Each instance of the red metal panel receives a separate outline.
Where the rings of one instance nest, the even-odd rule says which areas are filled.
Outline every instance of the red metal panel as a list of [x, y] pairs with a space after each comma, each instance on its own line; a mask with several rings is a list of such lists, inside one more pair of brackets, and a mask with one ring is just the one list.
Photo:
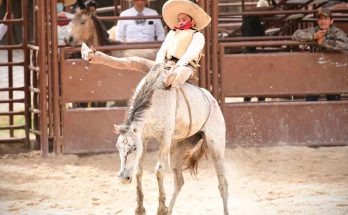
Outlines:
[[259, 54], [237, 55], [224, 55], [221, 61], [222, 84], [223, 94], [226, 96], [258, 96], [266, 95], [270, 96], [275, 95], [304, 95], [314, 93], [323, 94], [327, 93], [348, 92], [348, 54], [344, 53], [275, 53], [273, 54]]
[[113, 124], [119, 124], [123, 122], [125, 112], [125, 108], [112, 108], [107, 109], [101, 108], [96, 109], [73, 109], [64, 111], [63, 126], [63, 133], [62, 142], [63, 144], [62, 153], [79, 153], [102, 152], [111, 152], [116, 151], [115, 145], [117, 136], [113, 131]]
[[285, 145], [348, 145], [348, 101], [332, 102], [293, 102], [253, 104], [234, 104], [226, 105], [224, 114], [227, 128], [227, 138], [228, 146], [248, 146]]
[[335, 22], [335, 26], [339, 28], [345, 32], [347, 35], [348, 33], [348, 23], [346, 22]]
[[72, 60], [65, 60], [62, 64], [62, 93], [63, 101], [65, 102], [88, 101], [97, 101], [120, 100], [128, 99], [132, 96], [136, 86], [145, 74], [133, 71], [119, 70], [114, 69], [107, 66], [96, 64], [90, 64], [83, 60], [76, 59]]

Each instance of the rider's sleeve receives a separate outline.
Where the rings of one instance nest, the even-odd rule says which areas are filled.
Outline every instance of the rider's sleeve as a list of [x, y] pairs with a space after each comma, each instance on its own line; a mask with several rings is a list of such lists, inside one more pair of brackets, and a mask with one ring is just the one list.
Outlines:
[[181, 58], [176, 64], [177, 65], [187, 65], [193, 60], [194, 60], [198, 59], [203, 48], [205, 43], [205, 39], [203, 34], [200, 32], [196, 32], [195, 34], [194, 32], [193, 38], [185, 53]]
[[161, 47], [157, 54], [156, 59], [156, 63], [161, 63], [165, 61], [167, 51], [171, 41], [173, 40], [175, 33], [175, 32], [171, 30], [167, 35], [164, 41], [161, 46]]

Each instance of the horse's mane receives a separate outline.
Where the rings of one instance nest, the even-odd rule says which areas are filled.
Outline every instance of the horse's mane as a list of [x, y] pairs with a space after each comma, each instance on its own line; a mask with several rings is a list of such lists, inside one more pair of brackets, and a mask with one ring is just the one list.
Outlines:
[[156, 87], [156, 83], [158, 78], [161, 73], [162, 68], [161, 70], [160, 64], [155, 64], [145, 78], [144, 84], [142, 86], [135, 94], [131, 101], [129, 106], [127, 115], [126, 120], [124, 124], [127, 126], [131, 125], [131, 123], [137, 121], [142, 121], [143, 119], [144, 113], [150, 106], [151, 108], [151, 100], [153, 96]]
[[99, 44], [100, 42], [99, 46], [107, 45], [111, 45], [112, 43], [109, 39], [109, 35], [103, 23], [94, 15], [90, 16], [92, 17], [93, 22], [96, 29], [95, 29], [97, 33]]

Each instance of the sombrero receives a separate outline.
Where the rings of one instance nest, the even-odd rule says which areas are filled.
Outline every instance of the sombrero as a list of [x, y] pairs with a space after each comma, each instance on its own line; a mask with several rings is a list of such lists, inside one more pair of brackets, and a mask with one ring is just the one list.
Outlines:
[[174, 28], [174, 27], [177, 23], [177, 17], [180, 13], [184, 13], [192, 17], [195, 23], [195, 27], [198, 31], [204, 28], [210, 23], [211, 19], [211, 17], [200, 7], [196, 4], [188, 0], [168, 0], [163, 6], [162, 10], [163, 18], [166, 24], [172, 29]]
[[75, 4], [77, 0], [64, 0], [64, 6], [69, 6]]

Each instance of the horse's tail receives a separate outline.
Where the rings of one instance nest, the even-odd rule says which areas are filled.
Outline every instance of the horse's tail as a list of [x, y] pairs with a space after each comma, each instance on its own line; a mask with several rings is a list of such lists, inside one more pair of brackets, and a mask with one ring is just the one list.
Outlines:
[[189, 169], [192, 176], [196, 176], [198, 171], [197, 170], [199, 161], [203, 156], [206, 157], [207, 155], [208, 149], [207, 145], [205, 141], [203, 141], [202, 135], [203, 134], [199, 133], [193, 136], [194, 140], [191, 140], [191, 142], [196, 143], [194, 147], [187, 152], [185, 154], [183, 158], [183, 168], [184, 170]]

